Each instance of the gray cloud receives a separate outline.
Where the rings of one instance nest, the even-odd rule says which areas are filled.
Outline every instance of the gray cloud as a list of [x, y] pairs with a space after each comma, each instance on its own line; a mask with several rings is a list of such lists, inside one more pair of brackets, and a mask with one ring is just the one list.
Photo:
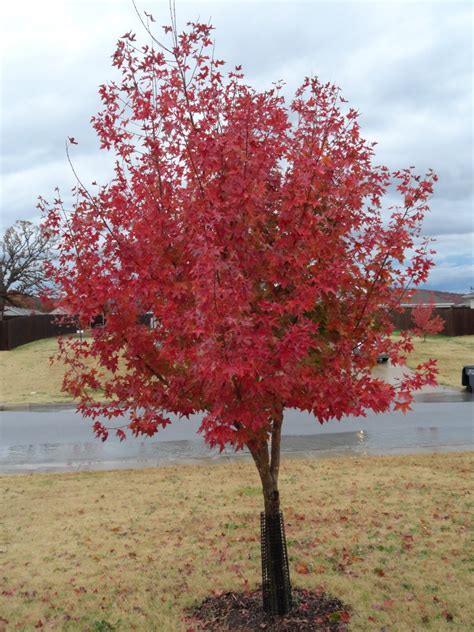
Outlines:
[[[217, 55], [228, 61], [228, 67], [242, 63], [249, 81], [257, 88], [266, 88], [279, 78], [286, 82], [285, 93], [289, 98], [306, 74], [313, 74], [338, 84], [351, 106], [358, 108], [363, 132], [368, 139], [378, 141], [377, 161], [394, 168], [415, 164], [420, 173], [432, 166], [440, 176], [424, 231], [438, 238], [438, 266], [430, 279], [446, 289], [472, 285], [472, 151], [472, 10], [470, 2], [206, 2], [177, 2], [178, 17], [182, 24], [190, 19], [213, 17]], [[39, 220], [35, 205], [38, 194], [50, 197], [57, 183], [65, 190], [75, 184], [65, 157], [64, 142], [69, 134], [80, 141], [72, 156], [85, 181], [107, 178], [107, 159], [102, 157], [88, 120], [100, 108], [97, 92], [98, 85], [115, 77], [109, 61], [117, 38], [132, 28], [146, 41], [130, 0], [49, 0], [47, 4], [28, 0], [21, 3], [8, 3], [3, 9], [2, 33], [3, 61], [1, 112], [2, 136], [2, 168], [1, 225], [6, 226], [20, 218]], [[166, 3], [153, 0], [139, 2], [141, 8], [153, 13], [159, 25], [169, 22]]]

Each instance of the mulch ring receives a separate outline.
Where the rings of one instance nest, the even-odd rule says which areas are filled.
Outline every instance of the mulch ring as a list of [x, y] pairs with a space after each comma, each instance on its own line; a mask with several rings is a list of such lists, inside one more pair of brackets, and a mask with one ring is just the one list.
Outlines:
[[263, 611], [261, 590], [250, 592], [217, 594], [207, 598], [200, 606], [190, 611], [187, 632], [205, 631], [210, 632], [259, 632], [263, 630], [269, 632], [348, 632], [348, 624], [351, 617], [351, 609], [338, 599], [321, 592], [313, 592], [303, 589], [293, 589], [293, 608], [289, 614], [284, 616], [274, 616], [268, 615]]

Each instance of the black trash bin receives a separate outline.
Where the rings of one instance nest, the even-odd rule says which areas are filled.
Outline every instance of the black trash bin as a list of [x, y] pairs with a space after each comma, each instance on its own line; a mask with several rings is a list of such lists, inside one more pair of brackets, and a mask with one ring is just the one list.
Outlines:
[[474, 384], [474, 365], [465, 365], [462, 370], [462, 386], [466, 386], [468, 391], [473, 392]]

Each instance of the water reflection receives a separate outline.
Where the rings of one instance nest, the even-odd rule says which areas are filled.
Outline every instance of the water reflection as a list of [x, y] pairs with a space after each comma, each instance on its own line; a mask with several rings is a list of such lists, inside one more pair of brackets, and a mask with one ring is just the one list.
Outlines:
[[417, 442], [420, 446], [425, 447], [435, 445], [439, 442], [439, 429], [436, 427], [417, 427], [415, 431], [417, 438]]
[[[249, 457], [246, 449], [238, 453], [228, 447], [222, 452], [207, 447], [201, 439], [162, 442], [156, 441], [133, 441], [120, 443], [115, 441], [103, 443], [94, 442], [66, 444], [62, 443], [48, 443], [10, 446], [0, 450], [1, 469], [5, 471], [37, 470], [88, 469], [119, 468], [139, 466], [157, 466], [185, 461], [190, 462], [223, 460]], [[282, 440], [282, 454], [288, 454], [334, 453], [341, 454], [355, 453], [368, 442], [369, 433], [363, 430], [322, 435], [284, 436]]]
[[287, 436], [282, 438], [282, 452], [298, 452], [338, 450], [349, 450], [359, 447], [368, 441], [368, 433], [362, 430], [358, 431], [343, 432], [321, 435]]
[[446, 403], [469, 402], [474, 401], [474, 394], [468, 391], [447, 391], [445, 392], [438, 392], [418, 393], [414, 395], [414, 401], [420, 403]]

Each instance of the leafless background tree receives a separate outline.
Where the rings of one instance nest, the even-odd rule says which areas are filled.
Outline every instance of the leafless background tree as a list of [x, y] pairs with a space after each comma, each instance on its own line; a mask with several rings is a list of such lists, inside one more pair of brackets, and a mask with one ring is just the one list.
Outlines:
[[4, 312], [6, 305], [16, 305], [20, 297], [27, 296], [37, 296], [45, 287], [44, 263], [51, 259], [53, 245], [51, 240], [39, 227], [29, 221], [19, 220], [12, 226], [6, 229], [0, 241], [0, 320], [3, 319]]

